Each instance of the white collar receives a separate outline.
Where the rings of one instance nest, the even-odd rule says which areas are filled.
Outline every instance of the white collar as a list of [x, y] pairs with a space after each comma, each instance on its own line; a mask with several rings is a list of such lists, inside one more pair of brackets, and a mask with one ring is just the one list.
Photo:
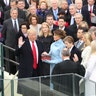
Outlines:
[[71, 60], [69, 59], [71, 58], [67, 57], [62, 60], [66, 61], [64, 60]]
[[73, 44], [72, 46], [69, 50], [70, 53], [71, 51], [74, 46]]
[[[88, 11], [90, 11], [90, 6], [88, 3]], [[94, 5], [91, 6], [92, 8], [92, 13], [93, 11], [93, 7]]]

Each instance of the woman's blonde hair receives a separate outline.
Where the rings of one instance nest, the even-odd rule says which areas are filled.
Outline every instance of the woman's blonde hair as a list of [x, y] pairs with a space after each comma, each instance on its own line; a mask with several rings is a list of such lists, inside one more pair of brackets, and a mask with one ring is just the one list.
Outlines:
[[91, 44], [92, 38], [90, 33], [89, 32], [85, 32], [84, 35], [85, 40], [84, 43], [84, 47], [89, 46]]
[[48, 28], [48, 36], [51, 36], [52, 34], [49, 26], [47, 22], [43, 22], [41, 26], [41, 27], [40, 31], [38, 35], [41, 36], [45, 35], [44, 34], [42, 30], [42, 29], [45, 24]]
[[91, 54], [94, 53], [92, 54], [96, 53], [96, 40], [93, 40], [91, 43]]

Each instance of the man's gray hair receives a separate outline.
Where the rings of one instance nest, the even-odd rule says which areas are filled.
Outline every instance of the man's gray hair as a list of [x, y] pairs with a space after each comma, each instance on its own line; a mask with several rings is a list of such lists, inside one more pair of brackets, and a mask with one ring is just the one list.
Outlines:
[[65, 48], [62, 50], [62, 55], [65, 56], [70, 56], [69, 49]]

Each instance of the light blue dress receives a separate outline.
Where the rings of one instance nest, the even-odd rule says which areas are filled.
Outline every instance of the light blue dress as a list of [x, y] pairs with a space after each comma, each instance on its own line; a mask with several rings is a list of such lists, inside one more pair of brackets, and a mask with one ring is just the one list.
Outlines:
[[52, 73], [52, 71], [55, 65], [56, 64], [62, 61], [62, 57], [61, 53], [63, 49], [64, 47], [65, 49], [65, 45], [62, 39], [59, 39], [59, 40], [52, 43], [50, 48], [49, 55], [51, 56], [51, 60], [45, 60], [44, 62], [48, 63], [49, 65], [50, 63], [50, 76]]

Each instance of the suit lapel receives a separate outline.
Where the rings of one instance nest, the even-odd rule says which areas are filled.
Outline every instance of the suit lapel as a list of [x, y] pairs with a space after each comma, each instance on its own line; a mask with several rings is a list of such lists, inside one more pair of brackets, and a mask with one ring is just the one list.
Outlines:
[[79, 49], [81, 50], [83, 48], [84, 44], [84, 42], [80, 45]]
[[29, 54], [32, 54], [32, 50], [29, 40], [26, 40], [26, 44], [29, 52], [31, 53]]
[[14, 26], [12, 22], [12, 19], [9, 20], [9, 25], [12, 26], [13, 30], [14, 28]]
[[38, 57], [39, 59], [39, 54], [40, 50], [39, 52], [40, 47], [39, 49], [39, 44], [36, 39], [37, 49], [38, 53]]

